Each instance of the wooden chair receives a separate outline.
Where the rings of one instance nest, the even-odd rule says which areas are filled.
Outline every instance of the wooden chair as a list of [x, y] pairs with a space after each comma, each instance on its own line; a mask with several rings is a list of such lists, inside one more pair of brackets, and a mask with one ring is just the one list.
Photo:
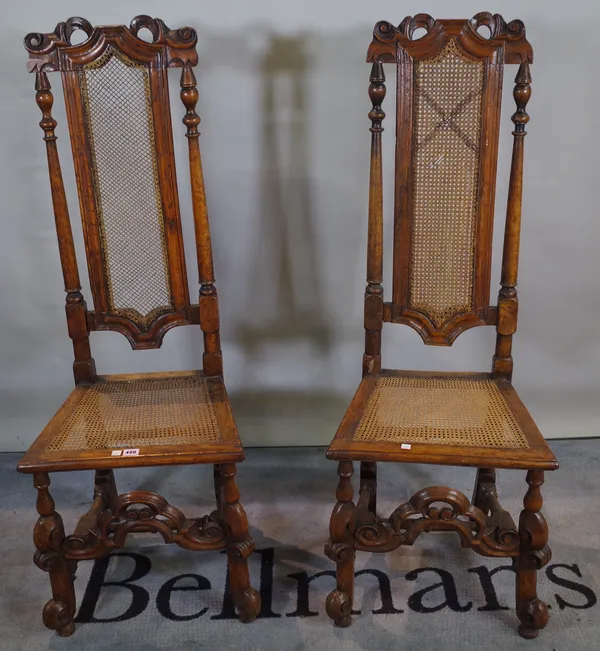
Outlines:
[[[94, 27], [83, 18], [70, 18], [49, 34], [30, 33], [25, 39], [30, 71], [36, 73], [36, 100], [43, 116], [40, 123], [46, 144], [53, 204], [65, 287], [68, 333], [73, 342], [75, 389], [17, 466], [20, 472], [33, 474], [39, 517], [34, 531], [35, 563], [50, 575], [52, 596], [43, 609], [44, 624], [62, 636], [73, 634], [75, 609], [74, 572], [78, 560], [98, 558], [123, 545], [130, 532], [157, 532], [168, 542], [193, 550], [226, 549], [231, 592], [242, 622], [254, 620], [260, 608], [259, 592], [250, 586], [247, 561], [254, 548], [235, 482], [236, 465], [244, 456], [223, 380], [218, 307], [198, 137], [197, 92], [193, 68], [197, 62], [197, 34], [189, 26], [172, 31], [161, 20], [138, 15], [129, 26]], [[204, 338], [203, 371], [97, 376], [89, 341], [89, 332], [110, 329], [126, 336], [134, 350], [159, 348], [168, 329], [188, 324], [200, 325]], [[217, 508], [209, 516], [187, 518], [160, 495], [147, 491], [117, 492], [113, 468], [213, 463]], [[200, 284], [198, 305], [191, 304], [186, 273], [176, 181], [167, 76], [168, 67], [181, 67], [181, 99], [186, 111], [183, 122], [187, 129], [193, 210]], [[82, 217], [85, 245], [94, 309], [88, 310], [82, 292], [56, 141], [52, 94], [47, 72], [61, 72]], [[49, 472], [94, 469], [96, 473], [92, 506], [67, 536], [49, 490]], [[71, 38], [78, 29], [85, 33], [85, 41], [76, 44]], [[137, 33], [148, 29], [151, 40], [147, 43]]]
[[[337, 588], [327, 598], [327, 613], [339, 627], [351, 624], [355, 550], [386, 552], [404, 545], [412, 545], [421, 532], [456, 531], [463, 545], [485, 556], [513, 558], [516, 574], [516, 603], [522, 637], [535, 637], [548, 621], [548, 610], [536, 594], [536, 572], [549, 561], [548, 529], [540, 510], [544, 471], [558, 468], [558, 463], [511, 384], [513, 365], [511, 346], [517, 323], [517, 274], [521, 211], [524, 140], [533, 53], [521, 21], [506, 23], [501, 16], [482, 13], [469, 20], [436, 20], [425, 14], [406, 18], [397, 28], [385, 21], [376, 25], [367, 60], [372, 63], [369, 92], [372, 103], [367, 272], [364, 318], [365, 346], [362, 381], [326, 455], [337, 461], [339, 478], [326, 553], [337, 564]], [[451, 345], [459, 334], [469, 328], [493, 324], [498, 332], [491, 373], [455, 373], [392, 371], [381, 369], [381, 334], [383, 322], [408, 324], [430, 345]], [[423, 488], [386, 518], [376, 515], [377, 461], [440, 464], [478, 467], [473, 499], [445, 485]], [[503, 253], [501, 283], [497, 306], [489, 306], [492, 231], [502, 80], [504, 63], [519, 65], [513, 94], [518, 109], [512, 116], [514, 138]], [[396, 63], [397, 85], [393, 271], [391, 302], [384, 302], [382, 283], [383, 218], [382, 197], [382, 103], [386, 94], [384, 63]], [[527, 489], [518, 527], [497, 500], [495, 468], [527, 469]], [[353, 503], [353, 461], [360, 461], [360, 486], [357, 504]], [[426, 34], [419, 39], [415, 33], [420, 27]]]

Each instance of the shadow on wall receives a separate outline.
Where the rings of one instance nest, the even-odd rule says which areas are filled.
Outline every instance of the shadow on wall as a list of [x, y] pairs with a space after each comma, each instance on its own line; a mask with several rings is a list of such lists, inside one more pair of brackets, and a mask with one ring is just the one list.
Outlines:
[[260, 197], [257, 233], [259, 244], [248, 269], [246, 294], [248, 302], [237, 325], [236, 338], [243, 348], [250, 363], [256, 358], [260, 347], [270, 344], [273, 340], [282, 342], [306, 339], [325, 356], [330, 349], [332, 332], [326, 321], [317, 265], [319, 258], [317, 234], [315, 230], [308, 155], [310, 120], [307, 97], [307, 74], [310, 62], [305, 37], [289, 37], [273, 36], [261, 62], [261, 92], [260, 115], [262, 120], [260, 150]]
[[[259, 134], [260, 195], [253, 253], [241, 282], [245, 284], [244, 305], [234, 318], [234, 339], [242, 352], [241, 387], [232, 394], [232, 403], [244, 440], [252, 444], [325, 444], [336, 429], [346, 404], [346, 399], [331, 390], [327, 377], [332, 370], [334, 328], [327, 314], [322, 268], [322, 239], [316, 226], [313, 192], [313, 176], [310, 169], [311, 121], [308, 80], [311, 72], [310, 45], [306, 35], [288, 36], [272, 35], [260, 61], [259, 113], [261, 122]], [[286, 365], [272, 371], [273, 377], [256, 371], [277, 361]], [[311, 376], [318, 376], [322, 381], [311, 382]], [[305, 367], [294, 379], [300, 365]]]

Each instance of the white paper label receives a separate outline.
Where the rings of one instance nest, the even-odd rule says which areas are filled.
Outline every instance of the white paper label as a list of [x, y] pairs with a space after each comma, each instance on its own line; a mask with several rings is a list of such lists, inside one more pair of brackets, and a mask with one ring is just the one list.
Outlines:
[[412, 446], [409, 444], [404, 443], [402, 444], [401, 445], [401, 449], [408, 450], [410, 450]]
[[122, 450], [113, 450], [111, 454], [111, 456], [121, 456], [122, 452]]
[[123, 452], [123, 456], [138, 456], [139, 454], [139, 449], [125, 449]]

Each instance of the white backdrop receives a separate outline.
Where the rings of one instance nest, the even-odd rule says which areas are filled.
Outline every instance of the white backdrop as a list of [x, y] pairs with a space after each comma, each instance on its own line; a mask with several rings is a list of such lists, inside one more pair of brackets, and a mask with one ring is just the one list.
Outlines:
[[[163, 18], [171, 28], [188, 24], [198, 29], [200, 58], [198, 71], [203, 154], [221, 308], [225, 373], [241, 433], [246, 445], [327, 444], [360, 380], [369, 140], [368, 65], [363, 61], [375, 21], [385, 19], [397, 23], [406, 15], [426, 11], [437, 17], [469, 17], [483, 8], [525, 21], [535, 53], [526, 156], [520, 285], [520, 328], [515, 340], [515, 385], [546, 437], [596, 436], [600, 432], [599, 247], [598, 109], [600, 103], [597, 67], [599, 4], [551, 0], [507, 1], [486, 6], [477, 1], [442, 2], [331, 0], [194, 2], [69, 0], [53, 3], [30, 0], [11, 4], [1, 23], [0, 178], [2, 225], [0, 244], [0, 450], [24, 450], [72, 389], [72, 347], [66, 333], [62, 287], [38, 108], [34, 102], [33, 77], [26, 73], [22, 37], [30, 31], [51, 32], [58, 21], [80, 14], [94, 24], [127, 23], [140, 12]], [[479, 328], [463, 334], [451, 349], [425, 347], [416, 333], [402, 326], [385, 326], [384, 366], [395, 368], [487, 370], [494, 346], [494, 328]], [[195, 327], [170, 331], [161, 351], [133, 352], [124, 337], [112, 332], [92, 334], [92, 349], [100, 373], [198, 368], [202, 341]], [[184, 132], [176, 71], [171, 80], [184, 234], [193, 243]], [[56, 92], [55, 115], [76, 237], [81, 234], [59, 77], [50, 75]], [[496, 226], [503, 224], [510, 148], [512, 68], [507, 68]], [[187, 246], [189, 281], [196, 280], [192, 246]], [[391, 214], [391, 169], [388, 164], [386, 218]], [[393, 83], [388, 83], [387, 115], [393, 115]], [[497, 294], [498, 255], [496, 246], [492, 294]], [[391, 128], [387, 133], [386, 156], [391, 163]], [[78, 262], [85, 277], [82, 247]]]

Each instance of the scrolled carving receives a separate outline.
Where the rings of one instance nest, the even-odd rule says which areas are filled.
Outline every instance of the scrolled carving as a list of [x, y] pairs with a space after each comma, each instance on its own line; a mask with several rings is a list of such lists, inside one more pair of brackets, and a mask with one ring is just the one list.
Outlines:
[[67, 604], [62, 600], [58, 599], [50, 599], [45, 605], [42, 614], [43, 623], [46, 627], [57, 631], [60, 636], [65, 637], [70, 636], [74, 631], [73, 615], [71, 610]]
[[[354, 537], [356, 545], [378, 551], [386, 551], [394, 549], [398, 546], [397, 535], [391, 526], [388, 520], [377, 517], [376, 513], [365, 508], [357, 508], [356, 527]], [[359, 503], [360, 507], [364, 496], [371, 492], [367, 490], [361, 491]]]
[[162, 20], [153, 18], [147, 15], [138, 15], [132, 19], [129, 30], [136, 36], [139, 37], [138, 34], [141, 29], [148, 29], [153, 37], [153, 43], [156, 43], [164, 38], [164, 33], [170, 31]]
[[337, 563], [349, 560], [354, 555], [353, 547], [349, 544], [345, 542], [333, 542], [329, 539], [325, 546], [325, 553], [328, 558]]
[[396, 41], [398, 30], [394, 25], [386, 21], [380, 21], [375, 26], [373, 34], [373, 39], [367, 54], [367, 62], [378, 63], [393, 63], [396, 58]]
[[35, 564], [41, 571], [49, 572], [55, 569], [59, 560], [55, 551], [49, 551], [45, 552], [38, 550], [34, 553], [33, 559]]
[[468, 21], [473, 30], [479, 37], [484, 38], [478, 31], [479, 27], [484, 26], [488, 27], [490, 34], [490, 38], [496, 38], [508, 31], [507, 24], [501, 15], [488, 12], [480, 12], [474, 16]]
[[[380, 21], [375, 25], [372, 42], [367, 55], [367, 62], [394, 62], [396, 58], [396, 42], [400, 42], [404, 45], [413, 43], [417, 45], [423, 42], [434, 42], [444, 33], [440, 23], [428, 14], [423, 13], [413, 16], [407, 16], [397, 27], [386, 21]], [[424, 29], [426, 33], [421, 37], [414, 39], [414, 35], [417, 29]]]
[[143, 507], [141, 508], [129, 508], [125, 514], [125, 518], [130, 521], [145, 520], [150, 520], [156, 517], [158, 514], [154, 512], [148, 507]]
[[[504, 41], [506, 45], [506, 63], [533, 62], [533, 51], [526, 38], [526, 29], [523, 21], [516, 19], [507, 23], [500, 14], [492, 14], [488, 12], [481, 12], [472, 17], [468, 22], [472, 34], [478, 39]], [[483, 25], [487, 26], [490, 31], [490, 38], [486, 39], [476, 30]]]
[[486, 534], [490, 541], [494, 541], [501, 547], [507, 549], [518, 549], [520, 542], [519, 533], [512, 517], [501, 505], [499, 501], [496, 486], [495, 470], [487, 469], [481, 469], [477, 480], [473, 504], [478, 507], [487, 515]]
[[347, 502], [345, 503], [339, 502], [334, 508], [335, 521], [332, 516], [332, 521], [330, 524], [330, 534], [333, 539], [340, 540], [344, 539], [354, 519], [355, 505], [351, 502]]
[[420, 13], [412, 17], [406, 17], [400, 24], [398, 28], [399, 32], [411, 40], [421, 40], [419, 39], [414, 39], [414, 34], [417, 29], [424, 29], [427, 33], [419, 38], [424, 38], [438, 28], [436, 20], [428, 14], [424, 13]]
[[486, 520], [482, 511], [476, 507], [470, 505], [468, 498], [459, 491], [446, 487], [441, 486], [426, 488], [416, 493], [407, 503], [396, 509], [390, 518], [391, 527], [400, 535], [401, 544], [413, 544], [417, 537], [424, 531], [444, 531], [453, 530], [457, 532], [461, 538], [464, 547], [479, 545], [484, 537]]
[[[192, 28], [187, 26], [174, 30], [170, 29], [162, 20], [145, 15], [134, 17], [129, 27], [99, 26], [94, 27], [89, 21], [80, 17], [72, 17], [65, 21], [57, 24], [52, 33], [32, 32], [24, 38], [24, 46], [30, 54], [29, 70], [47, 71], [60, 70], [61, 62], [57, 55], [59, 50], [81, 54], [83, 51], [92, 50], [103, 39], [119, 40], [119, 47], [126, 47], [123, 41], [134, 40], [138, 49], [162, 47], [166, 49], [166, 65], [170, 67], [181, 67], [190, 61], [194, 66], [197, 62], [197, 54], [195, 50], [197, 42], [197, 32]], [[73, 43], [71, 37], [76, 30], [82, 30], [87, 37], [83, 43]], [[139, 31], [144, 28], [150, 30], [153, 42], [149, 43], [138, 36]]]
[[25, 47], [29, 52], [36, 53], [45, 53], [50, 51], [56, 47], [65, 47], [72, 46], [71, 37], [74, 32], [78, 30], [84, 31], [89, 40], [93, 32], [94, 28], [89, 21], [81, 17], [71, 17], [65, 21], [57, 24], [53, 32], [48, 34], [38, 33], [31, 33], [27, 35], [24, 40]]
[[143, 511], [144, 519], [156, 518], [159, 514], [170, 518], [176, 523], [179, 517], [183, 518], [182, 514], [176, 509], [170, 506], [165, 498], [155, 493], [140, 491], [126, 493], [118, 496], [113, 507], [114, 518], [119, 519], [135, 521], [140, 518], [140, 511]]
[[[423, 517], [434, 520], [450, 521], [461, 515], [466, 515], [470, 508], [470, 503], [467, 497], [459, 491], [447, 487], [437, 486], [423, 489], [412, 496], [407, 503], [397, 508], [389, 519], [394, 528], [409, 517], [420, 513]], [[439, 502], [446, 505], [442, 507], [434, 507], [433, 504]]]
[[495, 534], [495, 538], [502, 547], [508, 548], [517, 549], [519, 545], [519, 536], [517, 530], [507, 529], [505, 530], [497, 530]]
[[[396, 42], [400, 44], [408, 53], [419, 58], [428, 58], [436, 55], [446, 43], [448, 37], [457, 37], [465, 49], [476, 57], [489, 57], [495, 50], [504, 47], [506, 63], [533, 62], [533, 51], [526, 38], [526, 31], [523, 21], [514, 20], [507, 23], [501, 15], [482, 12], [461, 23], [455, 20], [436, 20], [428, 14], [418, 14], [413, 17], [407, 15], [397, 28], [387, 21], [380, 21], [375, 25], [372, 42], [368, 52], [367, 61], [395, 62], [396, 58]], [[488, 26], [491, 38], [486, 38], [476, 31], [482, 26]], [[424, 29], [426, 33], [417, 39], [414, 33], [419, 29]]]
[[544, 628], [547, 625], [549, 617], [548, 606], [537, 597], [527, 602], [524, 607], [518, 608], [517, 612], [522, 624], [519, 627], [519, 634], [526, 639], [533, 639], [537, 637], [540, 629]]
[[244, 623], [249, 623], [255, 620], [261, 608], [261, 602], [260, 593], [254, 587], [250, 586], [241, 593], [238, 594], [236, 598], [236, 607], [238, 611], [239, 619]]
[[[70, 37], [78, 30], [84, 31], [88, 39], [92, 36], [95, 27], [87, 20], [81, 17], [73, 17], [57, 24], [53, 32], [47, 34], [36, 32], [27, 34], [24, 40], [24, 45], [29, 52], [41, 53], [50, 51], [54, 47], [67, 47], [81, 44], [73, 44]], [[186, 26], [172, 31], [161, 19], [151, 17], [147, 15], [140, 15], [133, 18], [128, 29], [134, 37], [139, 38], [138, 34], [141, 29], [148, 29], [152, 35], [154, 44], [166, 44], [174, 48], [188, 48], [195, 45], [197, 41], [197, 32], [192, 28]], [[138, 39], [145, 43], [142, 39]]]
[[[91, 531], [86, 534], [73, 534], [66, 537], [62, 548], [68, 553], [74, 556], [83, 555], [83, 554], [99, 547], [101, 543], [96, 532]], [[92, 545], [92, 540], [96, 542]]]
[[532, 512], [525, 510], [521, 512], [519, 520], [519, 529], [521, 533], [521, 539], [523, 543], [535, 549], [541, 549], [546, 543], [548, 532], [547, 524], [543, 515], [539, 512]]
[[[397, 27], [387, 21], [379, 21], [375, 26], [373, 34], [374, 39], [383, 43], [390, 43], [403, 37], [409, 40], [419, 40], [434, 32], [439, 29], [438, 23], [431, 15], [424, 13], [420, 13], [413, 17], [409, 16], [405, 17]], [[413, 38], [417, 29], [424, 29], [426, 34], [417, 39]]]
[[480, 26], [485, 25], [490, 29], [490, 38], [502, 38], [514, 41], [525, 37], [526, 32], [524, 23], [520, 20], [516, 19], [507, 23], [500, 14], [492, 14], [489, 12], [480, 12], [471, 18], [469, 23], [476, 33]]
[[[142, 491], [137, 491], [116, 496], [113, 508], [105, 510], [99, 517], [97, 527], [91, 528], [85, 533], [77, 533], [66, 537], [62, 545], [67, 557], [75, 559], [95, 558], [114, 549], [124, 546], [127, 536], [136, 532], [152, 532], [161, 534], [166, 543], [174, 543], [185, 548], [198, 550], [207, 549], [225, 549], [226, 529], [216, 513], [198, 518], [187, 519], [182, 512], [170, 505], [164, 497], [154, 493]], [[240, 559], [250, 554], [243, 544], [239, 543]]]
[[386, 519], [370, 514], [361, 513], [357, 518], [354, 540], [356, 549], [379, 552], [388, 552], [402, 545], [412, 545], [421, 533], [435, 531], [454, 531], [460, 536], [463, 547], [469, 547], [484, 556], [517, 556], [519, 546], [519, 539], [515, 531], [508, 527], [501, 529], [490, 526], [490, 522], [496, 522], [491, 515], [488, 519], [480, 508], [471, 504], [464, 494], [452, 488], [437, 486], [423, 489], [415, 494], [405, 503], [396, 508], [390, 517]]
[[334, 622], [338, 627], [348, 627], [351, 623], [351, 601], [348, 595], [341, 591], [337, 590], [333, 590], [328, 596], [326, 600], [326, 610], [327, 614]]
[[225, 528], [217, 512], [214, 510], [211, 514], [187, 521], [189, 525], [188, 532], [191, 537], [195, 539], [200, 539], [217, 543], [223, 542], [225, 538]]
[[251, 539], [246, 539], [237, 542], [232, 545], [236, 559], [241, 560], [246, 560], [251, 556], [255, 549], [255, 542]]
[[358, 545], [377, 551], [387, 551], [395, 548], [400, 544], [397, 539], [397, 535], [387, 521], [379, 518], [374, 522], [359, 525], [355, 532], [355, 539]]
[[86, 34], [87, 38], [90, 38], [94, 29], [90, 22], [81, 17], [71, 17], [64, 22], [58, 24], [55, 31], [58, 36], [58, 40], [69, 45], [74, 45], [71, 41], [71, 37], [76, 30], [81, 30]]
[[536, 569], [536, 570], [540, 570], [548, 564], [552, 557], [552, 553], [550, 548], [547, 544], [543, 548], [536, 550], [532, 551], [531, 555], [531, 559]]
[[375, 24], [373, 34], [373, 38], [376, 40], [384, 43], [389, 42], [393, 42], [396, 38], [397, 28], [391, 23], [387, 21], [380, 21]]
[[26, 35], [24, 39], [24, 45], [26, 49], [30, 52], [41, 52], [45, 50], [51, 43], [50, 35], [37, 32], [33, 32]]
[[153, 37], [153, 44], [164, 44], [175, 50], [180, 49], [188, 49], [196, 46], [197, 40], [197, 33], [193, 28], [186, 26], [172, 31], [161, 19], [151, 17], [147, 15], [139, 15], [132, 19], [129, 29], [133, 35], [139, 38], [138, 34], [141, 29], [145, 28], [149, 30]]

